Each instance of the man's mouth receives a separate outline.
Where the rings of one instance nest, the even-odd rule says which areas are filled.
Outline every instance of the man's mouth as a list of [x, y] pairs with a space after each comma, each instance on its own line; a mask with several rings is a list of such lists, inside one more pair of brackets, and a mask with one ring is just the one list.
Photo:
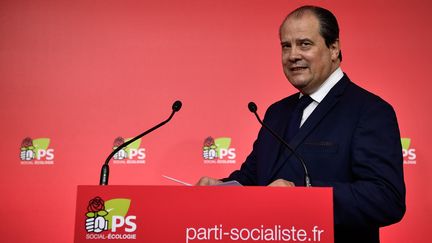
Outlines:
[[308, 67], [291, 67], [290, 70], [294, 72], [297, 71], [302, 71], [306, 69]]

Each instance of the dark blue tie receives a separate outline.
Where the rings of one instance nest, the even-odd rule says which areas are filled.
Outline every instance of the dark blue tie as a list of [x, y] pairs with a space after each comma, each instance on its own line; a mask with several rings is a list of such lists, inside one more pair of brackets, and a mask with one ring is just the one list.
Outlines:
[[298, 101], [298, 102], [292, 114], [286, 134], [286, 138], [289, 143], [292, 139], [298, 132], [300, 128], [300, 125], [303, 114], [303, 110], [314, 100], [309, 96], [307, 95], [303, 95]]

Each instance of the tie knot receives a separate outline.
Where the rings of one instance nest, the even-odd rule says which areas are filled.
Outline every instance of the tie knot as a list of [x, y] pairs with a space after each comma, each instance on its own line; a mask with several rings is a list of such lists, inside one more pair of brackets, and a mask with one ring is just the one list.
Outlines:
[[299, 99], [297, 107], [302, 111], [303, 110], [311, 103], [312, 103], [313, 99], [311, 97], [307, 95], [304, 95]]

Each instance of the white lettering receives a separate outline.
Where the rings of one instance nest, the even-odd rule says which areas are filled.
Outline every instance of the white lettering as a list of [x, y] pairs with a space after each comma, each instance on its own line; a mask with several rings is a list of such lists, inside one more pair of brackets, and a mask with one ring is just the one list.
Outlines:
[[54, 151], [55, 150], [51, 149], [46, 150], [41, 149], [37, 151], [37, 160], [41, 160], [39, 159], [44, 158], [47, 160], [53, 160], [54, 158]]
[[145, 153], [145, 149], [143, 148], [139, 148], [141, 149], [130, 149], [129, 152], [129, 159], [136, 159], [134, 158], [141, 160], [145, 159], [146, 155]]
[[135, 231], [137, 227], [135, 223], [133, 222], [132, 221], [132, 220], [136, 220], [136, 216], [128, 216], [125, 221], [126, 225], [130, 226], [130, 227], [125, 229], [126, 232], [133, 232]]
[[220, 159], [224, 159], [226, 157], [231, 160], [236, 158], [235, 149], [233, 148], [229, 148], [231, 149], [220, 149], [220, 153], [219, 155]]
[[112, 232], [116, 232], [117, 228], [121, 227], [123, 226], [125, 222], [124, 217], [120, 216], [113, 216], [112, 219]]

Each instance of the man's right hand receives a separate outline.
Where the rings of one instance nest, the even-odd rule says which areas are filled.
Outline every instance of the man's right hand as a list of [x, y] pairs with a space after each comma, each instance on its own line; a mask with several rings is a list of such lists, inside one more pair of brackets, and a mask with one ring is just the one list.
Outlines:
[[217, 185], [222, 183], [222, 181], [217, 179], [205, 176], [201, 178], [195, 185], [196, 186], [208, 186]]

